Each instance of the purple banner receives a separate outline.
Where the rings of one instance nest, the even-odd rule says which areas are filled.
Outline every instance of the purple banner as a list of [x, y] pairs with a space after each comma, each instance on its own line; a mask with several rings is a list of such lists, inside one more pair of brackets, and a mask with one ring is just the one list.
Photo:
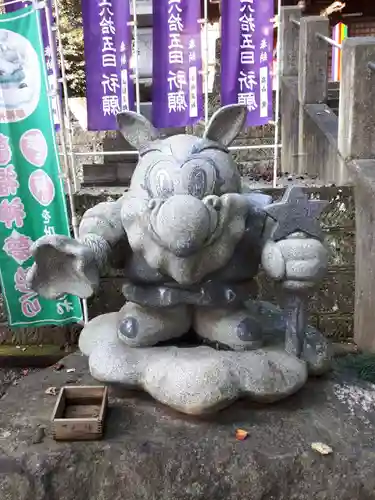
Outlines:
[[237, 103], [247, 105], [249, 111], [246, 125], [253, 126], [264, 125], [272, 119], [272, 103], [273, 25], [271, 20], [274, 14], [274, 0], [222, 0], [221, 15], [222, 30], [221, 77], [221, 101], [222, 105]]
[[153, 0], [153, 98], [152, 109], [154, 126], [158, 128], [182, 127], [196, 123], [203, 115], [203, 97], [201, 35], [200, 25], [198, 21], [200, 17], [200, 0]]
[[[46, 65], [49, 87], [51, 93], [55, 93], [56, 89], [55, 90], [56, 75], [59, 75], [58, 68], [54, 67], [52, 60], [52, 48], [49, 40], [46, 17], [46, 10], [41, 8], [40, 13], [41, 28]], [[19, 0], [18, 2], [4, 6], [7, 13], [13, 12], [19, 9], [32, 5], [32, 0]], [[60, 126], [58, 118], [56, 97], [52, 99], [52, 106], [55, 129], [58, 130]], [[47, 4], [49, 8], [51, 24], [53, 26], [52, 5], [51, 0], [47, 0]], [[57, 43], [54, 32], [52, 35], [54, 39], [54, 45], [53, 49], [56, 52]]]
[[88, 120], [88, 129], [93, 131], [102, 130], [117, 130], [116, 115], [121, 111], [134, 109], [134, 87], [130, 75], [130, 61], [132, 53], [132, 39], [131, 30], [128, 24], [130, 20], [130, 9], [129, 0], [82, 0], [86, 70], [86, 85]]

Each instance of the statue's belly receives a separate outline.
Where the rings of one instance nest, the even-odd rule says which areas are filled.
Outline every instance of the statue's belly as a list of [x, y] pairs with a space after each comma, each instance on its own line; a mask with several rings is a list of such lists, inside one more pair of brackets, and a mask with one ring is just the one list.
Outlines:
[[206, 277], [202, 282], [189, 286], [181, 286], [169, 277], [161, 274], [158, 270], [152, 269], [140, 255], [133, 255], [126, 268], [126, 282], [123, 288], [123, 292], [126, 299], [146, 306], [161, 307], [167, 307], [182, 304], [221, 307], [243, 303], [243, 301], [255, 295], [257, 291], [253, 277], [257, 274], [260, 262], [259, 255], [250, 248], [241, 248], [241, 244], [239, 244], [231, 259], [225, 267]]

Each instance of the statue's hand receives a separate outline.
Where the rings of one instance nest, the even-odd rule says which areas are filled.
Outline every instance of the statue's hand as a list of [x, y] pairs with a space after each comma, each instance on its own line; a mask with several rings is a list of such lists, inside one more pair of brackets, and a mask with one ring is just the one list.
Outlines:
[[276, 242], [271, 241], [267, 241], [263, 249], [262, 258], [262, 264], [264, 269], [269, 276], [275, 280], [282, 282], [282, 286], [287, 289], [294, 290], [308, 289], [317, 284], [324, 276], [327, 270], [328, 264], [328, 252], [325, 246], [318, 240], [310, 237], [303, 233], [294, 233], [287, 238]]
[[68, 237], [59, 235], [45, 236], [36, 241], [33, 246], [32, 250], [35, 262], [28, 273], [27, 278], [30, 288], [42, 296], [49, 299], [55, 299], [63, 294], [68, 293], [82, 298], [86, 298], [92, 295], [99, 283], [99, 271], [95, 259], [95, 255], [89, 247], [83, 245], [77, 241]]

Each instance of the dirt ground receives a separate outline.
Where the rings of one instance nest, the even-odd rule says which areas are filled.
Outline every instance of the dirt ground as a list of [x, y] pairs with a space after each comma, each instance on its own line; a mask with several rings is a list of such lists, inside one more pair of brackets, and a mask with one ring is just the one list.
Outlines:
[[0, 399], [4, 397], [8, 389], [12, 385], [17, 385], [19, 381], [23, 378], [38, 370], [36, 369], [22, 368], [0, 368]]

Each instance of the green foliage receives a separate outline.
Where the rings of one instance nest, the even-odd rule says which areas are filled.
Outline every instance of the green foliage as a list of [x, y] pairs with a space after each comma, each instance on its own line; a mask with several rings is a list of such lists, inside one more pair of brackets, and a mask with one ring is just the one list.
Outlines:
[[83, 30], [82, 21], [81, 0], [58, 0], [60, 23], [60, 30], [64, 57], [65, 61], [66, 75], [70, 92], [72, 96], [85, 96], [85, 68], [84, 53]]
[[362, 353], [360, 354], [356, 354], [348, 355], [338, 361], [338, 365], [340, 369], [348, 370], [354, 375], [360, 379], [368, 382], [375, 383], [375, 354], [370, 354]]

